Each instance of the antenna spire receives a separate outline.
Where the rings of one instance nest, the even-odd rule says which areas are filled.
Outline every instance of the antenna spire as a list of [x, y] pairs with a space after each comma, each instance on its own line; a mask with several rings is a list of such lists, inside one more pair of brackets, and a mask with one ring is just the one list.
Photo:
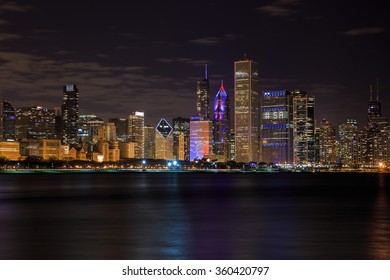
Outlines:
[[205, 80], [208, 80], [208, 66], [209, 65], [205, 64]]
[[221, 86], [222, 90], [224, 88], [224, 84], [222, 79], [221, 81]]
[[376, 80], [377, 78], [377, 87], [376, 98], [378, 102], [379, 100], [379, 77], [377, 76]]
[[373, 88], [371, 83], [370, 88], [370, 101], [372, 101]]

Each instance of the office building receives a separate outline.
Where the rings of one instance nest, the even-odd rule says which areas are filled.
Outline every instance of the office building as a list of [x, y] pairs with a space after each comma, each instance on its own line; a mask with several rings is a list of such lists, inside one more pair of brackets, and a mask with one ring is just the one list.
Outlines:
[[0, 141], [0, 158], [5, 158], [8, 160], [19, 160], [20, 156], [21, 158], [20, 151], [20, 143], [18, 142]]
[[79, 95], [78, 90], [75, 84], [68, 84], [63, 87], [63, 92], [62, 115], [62, 144], [68, 144], [73, 147], [78, 145], [78, 131], [79, 109]]
[[3, 100], [4, 102], [3, 98], [3, 94], [0, 90], [0, 141], [4, 140], [3, 139]]
[[339, 161], [342, 166], [347, 167], [351, 167], [359, 165], [358, 154], [358, 142], [359, 144], [358, 137], [358, 125], [356, 120], [352, 119], [348, 119], [347, 122], [339, 125]]
[[128, 139], [128, 135], [127, 131], [128, 127], [128, 120], [125, 118], [110, 118], [108, 122], [110, 123], [114, 123], [116, 128], [116, 136], [118, 141], [121, 142], [126, 142]]
[[190, 119], [188, 118], [176, 117], [177, 118], [173, 118], [173, 133], [174, 157], [178, 160], [184, 160], [189, 161], [190, 159]]
[[206, 157], [212, 154], [212, 139], [213, 135], [212, 126], [212, 121], [207, 120], [203, 120], [202, 116], [191, 117], [190, 126], [190, 161], [197, 159], [207, 158]]
[[315, 133], [314, 129], [315, 121], [314, 116], [314, 112], [315, 100], [313, 96], [309, 96], [307, 92], [299, 91], [292, 92], [293, 129], [293, 161], [295, 165], [312, 165], [315, 161], [314, 140], [315, 142], [314, 133]]
[[261, 150], [262, 152], [260, 157], [262, 162], [293, 165], [293, 140], [292, 109], [292, 96], [290, 92], [285, 90], [279, 90], [277, 91], [266, 91], [262, 93], [261, 102]]
[[44, 139], [56, 139], [56, 133], [55, 131], [56, 127], [55, 110], [42, 107], [43, 106], [33, 106], [31, 107], [21, 107], [16, 109], [16, 121], [15, 123], [16, 139], [37, 139], [35, 140]]
[[205, 66], [205, 70], [204, 77], [202, 80], [198, 80], [197, 83], [197, 107], [196, 105], [197, 110], [197, 114], [203, 118], [205, 120], [209, 120], [210, 109], [209, 108], [210, 100], [208, 72], [207, 63]]
[[129, 142], [134, 142], [135, 144], [135, 158], [144, 158], [144, 112], [133, 112], [128, 118], [128, 126]]
[[160, 121], [156, 127], [155, 150], [155, 158], [157, 159], [170, 160], [174, 159], [173, 154], [173, 129], [165, 119], [164, 118], [160, 120]]
[[259, 158], [259, 102], [258, 92], [259, 82], [258, 65], [256, 61], [245, 58], [234, 63], [234, 118], [235, 150], [235, 160], [238, 162], [257, 162]]
[[148, 125], [147, 124], [144, 128], [144, 135], [145, 139], [144, 144], [144, 157], [148, 159], [154, 159], [155, 157], [155, 148], [156, 132], [156, 128], [152, 126]]
[[9, 102], [5, 101], [3, 101], [2, 112], [2, 120], [3, 140], [6, 141], [15, 141], [16, 139], [16, 112], [14, 108]]
[[335, 127], [331, 124], [325, 119], [323, 119], [320, 124], [319, 127], [319, 164], [324, 165], [322, 166], [328, 165], [332, 165], [336, 164], [337, 160], [337, 150], [336, 131]]

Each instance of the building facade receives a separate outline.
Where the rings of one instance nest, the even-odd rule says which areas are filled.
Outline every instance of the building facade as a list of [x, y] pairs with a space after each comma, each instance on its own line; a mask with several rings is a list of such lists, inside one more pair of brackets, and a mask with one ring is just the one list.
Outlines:
[[359, 147], [358, 127], [357, 120], [353, 119], [348, 119], [347, 122], [339, 125], [339, 161], [342, 166], [347, 167], [351, 167], [359, 165], [359, 159], [358, 155]]
[[261, 162], [293, 165], [293, 138], [292, 107], [292, 97], [291, 92], [284, 90], [279, 90], [277, 91], [267, 91], [262, 93], [261, 102], [261, 158]]
[[134, 112], [128, 116], [128, 126], [129, 142], [134, 142], [135, 144], [135, 158], [144, 158], [144, 140], [145, 142], [144, 135], [144, 112]]
[[155, 158], [157, 159], [170, 160], [174, 159], [173, 152], [173, 129], [167, 121], [164, 118], [160, 120], [160, 121], [156, 127], [156, 131], [155, 136], [156, 134], [155, 143]]
[[315, 163], [315, 154], [314, 145], [315, 139], [314, 135], [315, 131], [315, 121], [314, 116], [315, 100], [313, 96], [309, 96], [306, 92], [300, 91], [294, 91], [292, 92], [292, 96], [293, 126], [293, 157], [294, 165], [309, 165]]
[[33, 106], [31, 107], [21, 107], [16, 109], [16, 121], [15, 123], [16, 139], [37, 139], [35, 140], [44, 139], [56, 139], [56, 124], [55, 113], [54, 109], [50, 109], [39, 106]]
[[3, 136], [3, 140], [8, 141], [15, 141], [16, 139], [16, 112], [14, 108], [9, 102], [5, 101], [3, 101], [2, 114], [2, 124]]
[[234, 64], [234, 118], [235, 150], [235, 160], [238, 162], [257, 162], [259, 158], [259, 105], [258, 90], [259, 84], [258, 65], [255, 61], [244, 58], [243, 60], [236, 61]]
[[201, 116], [191, 117], [190, 126], [190, 160], [192, 161], [196, 159], [201, 159], [207, 156], [212, 154], [212, 141], [213, 135], [212, 126], [212, 122], [208, 120], [203, 120]]
[[184, 160], [189, 161], [190, 159], [190, 119], [188, 118], [176, 117], [178, 118], [173, 118], [173, 149], [174, 157], [178, 160]]
[[118, 141], [121, 142], [126, 142], [128, 138], [128, 131], [127, 133], [128, 127], [128, 120], [125, 118], [110, 118], [108, 122], [110, 123], [114, 123], [116, 128], [116, 136]]
[[78, 146], [78, 131], [79, 109], [79, 93], [76, 84], [68, 84], [63, 87], [63, 101], [61, 109], [62, 109], [62, 144], [68, 144], [72, 147]]
[[336, 164], [337, 160], [337, 150], [336, 131], [335, 127], [331, 124], [325, 119], [323, 119], [320, 124], [319, 127], [319, 163], [322, 165], [332, 165]]
[[222, 161], [227, 161], [231, 159], [230, 150], [230, 143], [229, 139], [230, 133], [230, 108], [229, 99], [224, 87], [222, 80], [220, 88], [214, 99], [213, 113], [214, 111], [213, 128], [213, 153], [216, 155], [223, 156], [224, 160]]

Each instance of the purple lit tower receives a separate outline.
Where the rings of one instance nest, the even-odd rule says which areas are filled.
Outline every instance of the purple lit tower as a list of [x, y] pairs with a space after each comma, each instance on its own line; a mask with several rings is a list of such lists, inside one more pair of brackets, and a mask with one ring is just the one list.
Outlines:
[[223, 156], [224, 162], [230, 158], [229, 140], [228, 142], [229, 130], [229, 114], [230, 112], [229, 99], [223, 85], [223, 81], [221, 81], [221, 86], [215, 97], [213, 109], [214, 111], [213, 140], [214, 138], [213, 145], [213, 151], [215, 155], [219, 156]]

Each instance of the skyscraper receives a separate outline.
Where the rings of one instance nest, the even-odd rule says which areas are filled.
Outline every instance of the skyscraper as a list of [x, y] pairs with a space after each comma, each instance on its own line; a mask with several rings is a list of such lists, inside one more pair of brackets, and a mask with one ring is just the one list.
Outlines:
[[3, 139], [3, 94], [0, 90], [0, 141], [4, 140]]
[[213, 128], [213, 151], [215, 155], [223, 155], [225, 159], [224, 161], [230, 160], [229, 134], [230, 134], [229, 120], [230, 108], [229, 99], [227, 94], [224, 88], [223, 81], [221, 81], [221, 86], [215, 97], [213, 109], [214, 113]]
[[203, 118], [205, 120], [209, 120], [210, 109], [209, 108], [210, 99], [209, 86], [208, 72], [207, 63], [205, 66], [205, 70], [204, 77], [202, 80], [198, 80], [197, 83], [197, 114]]
[[119, 142], [126, 142], [128, 138], [128, 134], [127, 132], [128, 126], [127, 122], [129, 121], [125, 118], [110, 118], [109, 121], [109, 123], [114, 123], [116, 128], [116, 132], [117, 138]]
[[201, 116], [191, 117], [190, 126], [190, 160], [192, 161], [195, 159], [200, 159], [204, 158], [212, 153], [212, 122], [208, 120], [203, 120]]
[[358, 133], [358, 128], [357, 121], [353, 119], [348, 119], [346, 123], [339, 125], [339, 160], [342, 166], [346, 166], [351, 167], [356, 165], [359, 163], [358, 156], [358, 151], [359, 145], [358, 138], [359, 140]]
[[68, 144], [72, 147], [73, 146], [77, 146], [78, 142], [78, 129], [79, 107], [79, 96], [78, 90], [75, 84], [68, 84], [63, 87], [63, 92], [62, 115], [62, 144]]
[[174, 157], [179, 160], [185, 160], [189, 161], [190, 159], [190, 119], [188, 118], [176, 117], [178, 118], [173, 118], [173, 137], [174, 153]]
[[263, 92], [261, 100], [261, 157], [261, 161], [270, 163], [293, 164], [293, 140], [292, 109], [292, 99], [291, 92], [284, 90], [280, 90], [278, 91], [269, 91]]
[[320, 124], [319, 129], [319, 163], [322, 165], [328, 165], [335, 164], [337, 159], [337, 151], [336, 132], [335, 127], [331, 124], [325, 119], [323, 119]]
[[314, 145], [314, 110], [315, 100], [313, 96], [309, 96], [307, 92], [295, 91], [292, 94], [292, 98], [293, 104], [292, 108], [293, 112], [293, 156], [294, 164], [297, 165], [304, 164], [304, 165], [313, 163], [315, 158]]
[[[16, 130], [16, 139], [55, 139], [56, 137], [56, 127], [55, 110], [42, 107], [43, 106], [32, 106], [30, 107], [21, 107], [16, 109], [16, 120], [15, 124]], [[77, 132], [77, 126], [76, 128], [76, 134]]]
[[155, 148], [156, 132], [156, 128], [152, 126], [146, 125], [144, 128], [144, 139], [145, 137], [144, 144], [144, 157], [147, 159], [154, 159], [155, 157]]
[[135, 158], [144, 158], [144, 112], [134, 112], [128, 116], [128, 127], [129, 141], [135, 143], [135, 148], [134, 146], [135, 152]]
[[169, 124], [164, 118], [162, 118], [156, 127], [155, 149], [155, 158], [158, 159], [169, 160], [174, 159], [173, 156], [173, 129]]
[[2, 119], [3, 127], [2, 125], [3, 133], [3, 140], [8, 141], [12, 141], [16, 140], [16, 113], [14, 108], [9, 102], [5, 101], [3, 101], [2, 114]]
[[259, 79], [257, 62], [245, 58], [234, 63], [234, 110], [235, 155], [235, 160], [238, 162], [257, 162], [259, 159], [259, 115], [258, 80]]

